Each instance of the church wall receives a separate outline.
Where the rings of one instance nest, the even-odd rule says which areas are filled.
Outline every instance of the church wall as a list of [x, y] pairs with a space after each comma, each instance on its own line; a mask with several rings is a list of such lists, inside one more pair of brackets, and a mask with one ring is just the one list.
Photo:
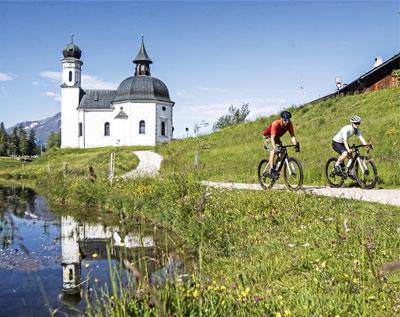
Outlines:
[[[172, 133], [173, 121], [172, 112], [173, 106], [171, 105], [161, 104], [157, 104], [156, 109], [156, 144], [169, 142], [172, 138]], [[163, 136], [161, 132], [162, 132], [162, 122], [166, 123], [165, 124], [165, 135]]]
[[61, 91], [61, 115], [62, 119], [61, 124], [61, 138], [62, 136], [61, 144], [62, 148], [69, 148], [67, 147], [75, 148], [79, 146], [78, 139], [78, 114], [76, 109], [79, 104], [79, 88], [62, 88]]
[[[79, 139], [79, 147], [84, 148], [102, 147], [107, 146], [115, 145], [115, 131], [114, 131], [112, 111], [79, 111], [79, 122], [81, 122], [83, 126], [83, 135]], [[106, 122], [110, 122], [110, 136], [104, 136], [104, 126]]]
[[[128, 115], [128, 119], [114, 119], [114, 122], [118, 122], [118, 126], [119, 124], [124, 121], [126, 122], [121, 124], [126, 127], [123, 134], [121, 134], [121, 145], [136, 145], [155, 146], [155, 122], [156, 124], [155, 115], [155, 103], [135, 103], [129, 102], [127, 103], [119, 104], [115, 104], [114, 107], [116, 108], [114, 112], [114, 118], [120, 111], [120, 107], [123, 107], [123, 111]], [[139, 134], [139, 124], [141, 120], [145, 121], [145, 134]]]

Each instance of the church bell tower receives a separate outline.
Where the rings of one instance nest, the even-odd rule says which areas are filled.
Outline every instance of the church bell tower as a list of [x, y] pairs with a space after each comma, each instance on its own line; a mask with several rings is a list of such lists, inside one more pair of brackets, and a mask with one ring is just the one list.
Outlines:
[[62, 68], [61, 100], [61, 148], [72, 147], [79, 147], [79, 138], [82, 136], [84, 127], [79, 121], [77, 109], [79, 105], [81, 93], [81, 67], [84, 63], [80, 60], [82, 52], [78, 46], [73, 43], [73, 35], [71, 35], [71, 42], [63, 49], [63, 59], [61, 60]]

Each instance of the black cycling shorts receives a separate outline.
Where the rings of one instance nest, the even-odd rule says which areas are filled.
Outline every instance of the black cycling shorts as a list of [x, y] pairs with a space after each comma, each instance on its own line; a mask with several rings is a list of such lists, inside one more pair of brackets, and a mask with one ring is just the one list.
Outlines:
[[340, 143], [333, 141], [332, 142], [332, 147], [337, 153], [342, 154], [342, 153], [347, 151], [344, 145], [344, 143]]

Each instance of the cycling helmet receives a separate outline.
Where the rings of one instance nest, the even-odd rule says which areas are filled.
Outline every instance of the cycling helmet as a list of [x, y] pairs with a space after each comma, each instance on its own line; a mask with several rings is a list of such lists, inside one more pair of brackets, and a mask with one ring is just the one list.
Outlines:
[[350, 123], [355, 123], [353, 124], [361, 123], [361, 117], [360, 117], [356, 115], [354, 116], [352, 116], [350, 120]]
[[281, 118], [282, 118], [287, 121], [290, 120], [291, 116], [292, 116], [290, 112], [288, 111], [282, 111], [281, 114]]

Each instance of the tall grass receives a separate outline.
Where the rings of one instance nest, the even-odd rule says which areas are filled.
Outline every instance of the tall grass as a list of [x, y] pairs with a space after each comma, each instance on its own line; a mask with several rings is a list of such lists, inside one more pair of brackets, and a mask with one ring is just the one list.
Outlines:
[[[341, 127], [348, 124], [350, 116], [357, 114], [363, 118], [361, 129], [366, 140], [374, 143], [374, 149], [369, 155], [375, 160], [380, 178], [383, 186], [395, 187], [400, 185], [400, 88], [397, 87], [359, 95], [340, 97], [317, 103], [289, 109], [292, 113], [297, 137], [301, 145], [301, 153], [290, 152], [290, 155], [296, 156], [301, 160], [304, 170], [305, 184], [324, 184], [324, 167], [328, 158], [337, 154], [330, 147], [332, 138]], [[197, 138], [178, 140], [158, 147], [158, 151], [164, 156], [162, 171], [168, 173], [183, 169], [188, 170], [193, 170], [196, 152], [199, 152], [201, 170], [205, 179], [219, 181], [257, 182], [257, 167], [260, 159], [267, 156], [262, 143], [262, 133], [265, 127], [279, 116], [275, 115], [224, 129], [218, 132]], [[290, 143], [289, 136], [283, 136], [283, 143]], [[355, 137], [350, 143], [359, 143]]]

